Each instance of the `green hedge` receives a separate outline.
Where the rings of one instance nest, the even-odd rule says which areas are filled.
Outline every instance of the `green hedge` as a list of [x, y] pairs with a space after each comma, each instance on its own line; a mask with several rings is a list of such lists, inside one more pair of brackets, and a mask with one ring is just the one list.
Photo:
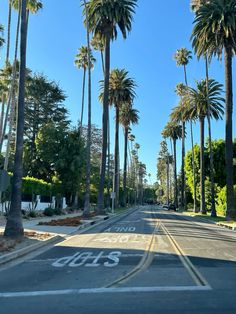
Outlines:
[[[62, 188], [60, 183], [49, 183], [43, 180], [32, 177], [23, 177], [22, 182], [22, 194], [31, 195], [31, 194], [45, 196], [55, 196], [62, 193]], [[10, 172], [9, 174], [12, 180], [12, 175]]]
[[[217, 214], [220, 215], [225, 216], [226, 214], [226, 186], [225, 186], [217, 193], [216, 206]], [[234, 191], [235, 205], [236, 203], [236, 185], [234, 185]], [[236, 208], [235, 209], [236, 211]]]

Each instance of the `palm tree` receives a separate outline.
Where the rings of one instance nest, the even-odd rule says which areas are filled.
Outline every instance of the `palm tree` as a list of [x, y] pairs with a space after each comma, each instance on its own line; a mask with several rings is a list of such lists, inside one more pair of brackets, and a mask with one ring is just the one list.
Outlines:
[[99, 51], [100, 51], [101, 57], [102, 66], [103, 74], [105, 70], [104, 65], [104, 49], [105, 49], [103, 40], [97, 36], [94, 36], [91, 41], [91, 44], [94, 49], [94, 50]]
[[[135, 92], [134, 89], [136, 85], [133, 79], [128, 76], [128, 72], [124, 69], [115, 69], [110, 72], [109, 87], [109, 104], [114, 105], [116, 113], [115, 118], [115, 143], [114, 166], [115, 164], [114, 171], [114, 191], [116, 195], [115, 202], [115, 208], [118, 204], [119, 198], [119, 138], [119, 120], [120, 110], [123, 104], [132, 104], [133, 100], [135, 96]], [[101, 84], [102, 92], [99, 97], [101, 101], [104, 96], [104, 83], [102, 80]]]
[[187, 96], [189, 99], [189, 107], [185, 113], [188, 119], [193, 119], [198, 118], [200, 123], [200, 167], [201, 171], [200, 180], [200, 193], [201, 197], [200, 208], [201, 213], [206, 214], [205, 199], [205, 180], [204, 157], [204, 127], [205, 119], [209, 113], [210, 117], [217, 120], [221, 118], [224, 112], [222, 102], [223, 104], [224, 100], [220, 95], [222, 91], [222, 84], [219, 83], [212, 79], [209, 79], [209, 88], [207, 88], [206, 80], [204, 80], [197, 82], [196, 89], [192, 88], [189, 88], [189, 92]]
[[190, 3], [191, 10], [196, 11], [194, 12], [198, 11], [201, 6], [204, 5], [208, 4], [210, 1], [211, 0], [191, 0]]
[[110, 64], [110, 44], [111, 40], [116, 40], [118, 32], [117, 28], [119, 28], [124, 38], [128, 37], [126, 33], [131, 31], [133, 15], [134, 14], [137, 0], [108, 0], [104, 1], [98, 0], [90, 0], [88, 3], [88, 17], [90, 29], [94, 35], [102, 39], [105, 45], [105, 63], [104, 86], [103, 108], [102, 135], [102, 152], [98, 198], [98, 202], [97, 206], [98, 212], [103, 212], [104, 204], [104, 189], [106, 165], [107, 147], [107, 134], [108, 118], [109, 96], [109, 86]]
[[124, 104], [121, 108], [120, 116], [119, 118], [124, 130], [124, 161], [123, 180], [123, 206], [126, 206], [127, 198], [126, 192], [127, 188], [126, 189], [127, 173], [127, 161], [128, 141], [128, 137], [129, 129], [131, 124], [137, 124], [139, 119], [138, 112], [138, 110], [134, 109], [128, 104]]
[[83, 69], [83, 74], [82, 93], [81, 111], [80, 124], [80, 133], [82, 132], [83, 120], [84, 105], [85, 89], [86, 72], [88, 68], [88, 62], [90, 62], [90, 68], [92, 69], [94, 66], [94, 64], [96, 61], [92, 54], [92, 52], [90, 49], [90, 58], [88, 58], [88, 50], [87, 46], [82, 46], [78, 49], [78, 53], [75, 58], [75, 62], [74, 62], [78, 69]]
[[174, 158], [173, 162], [174, 166], [174, 202], [177, 209], [178, 207], [178, 199], [177, 180], [177, 167], [176, 148], [176, 141], [182, 137], [182, 129], [181, 125], [175, 122], [168, 122], [164, 128], [162, 134], [164, 138], [169, 138], [173, 141]]
[[[184, 167], [185, 149], [185, 121], [182, 114], [182, 111], [181, 112], [180, 110], [181, 115], [182, 131], [182, 157], [181, 176], [181, 208], [187, 209], [186, 208], [186, 191], [185, 174]], [[184, 101], [183, 100], [187, 90], [185, 85], [181, 83], [179, 83], [178, 85], [177, 83], [176, 89], [175, 91], [178, 96], [180, 96], [181, 101], [180, 102], [181, 107], [182, 105], [182, 110], [183, 110], [184, 105]], [[180, 122], [178, 121], [174, 120], [177, 122]]]
[[24, 109], [25, 87], [26, 54], [27, 21], [26, 10], [26, 0], [21, 0], [21, 36], [20, 43], [21, 41], [20, 50], [20, 62], [19, 85], [18, 105], [17, 110], [17, 125], [16, 148], [14, 162], [11, 203], [10, 209], [4, 233], [4, 236], [22, 236], [24, 232], [22, 221], [21, 212], [21, 197], [22, 177], [23, 171], [22, 164], [23, 144], [24, 122]]
[[225, 139], [226, 143], [225, 157], [226, 161], [226, 174], [227, 206], [226, 217], [229, 219], [234, 216], [234, 200], [233, 177], [233, 144], [232, 121], [233, 104], [232, 79], [232, 60], [233, 56], [236, 52], [236, 0], [212, 0], [207, 4], [200, 7], [196, 14], [194, 21], [194, 26], [192, 34], [192, 44], [197, 55], [198, 56], [207, 55], [209, 59], [216, 54], [219, 58], [224, 50], [225, 75], [226, 99], [225, 103], [226, 127]]
[[[89, 217], [90, 213], [90, 185], [91, 165], [91, 113], [92, 115], [91, 110], [92, 109], [91, 102], [91, 69], [93, 65], [91, 61], [95, 62], [95, 61], [94, 57], [92, 60], [92, 55], [90, 47], [89, 22], [88, 24], [88, 13], [86, 0], [84, 0], [84, 4], [86, 19], [86, 24], [87, 46], [87, 55], [88, 77], [88, 120], [87, 137], [86, 158], [86, 176], [85, 195], [84, 206], [83, 217]], [[82, 130], [82, 122], [81, 124], [81, 132]]]
[[2, 47], [4, 45], [5, 41], [3, 37], [4, 28], [2, 24], [0, 24], [0, 47]]
[[[210, 113], [208, 109], [207, 119], [208, 121], [208, 130], [209, 140], [210, 160], [210, 174], [211, 194], [211, 214], [212, 218], [217, 216], [215, 202], [215, 192], [214, 173], [214, 164], [212, 147], [211, 134], [211, 124]], [[192, 0], [191, 3], [191, 9], [196, 13], [202, 5], [206, 5], [211, 1], [209, 0]], [[208, 64], [209, 62], [207, 52], [204, 57], [205, 57], [206, 74], [206, 78], [207, 92], [209, 88], [208, 86], [209, 84], [209, 73], [208, 68], [209, 68]], [[208, 101], [209, 103], [209, 98]]]

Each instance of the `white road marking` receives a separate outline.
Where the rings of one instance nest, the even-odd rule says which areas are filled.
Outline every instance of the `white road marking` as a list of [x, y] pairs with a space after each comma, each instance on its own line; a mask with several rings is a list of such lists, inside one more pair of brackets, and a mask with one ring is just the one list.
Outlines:
[[[93, 255], [93, 252], [81, 252], [83, 253], [78, 252], [72, 256], [68, 256], [60, 258], [54, 262], [53, 261], [52, 266], [61, 268], [66, 266], [73, 267], [78, 267], [82, 266], [89, 267], [97, 267], [103, 265], [99, 263], [99, 259], [104, 257], [103, 255], [104, 251], [100, 251], [97, 255]], [[107, 260], [103, 264], [106, 267], [114, 267], [118, 265], [119, 263], [119, 257], [123, 254], [119, 251], [113, 251], [107, 254], [106, 256]], [[87, 261], [92, 261], [93, 262], [89, 262]]]
[[8, 298], [29, 297], [52, 296], [63, 295], [67, 295], [90, 294], [94, 294], [117, 293], [135, 293], [133, 292], [140, 293], [154, 292], [187, 291], [208, 291], [213, 289], [209, 286], [165, 286], [167, 287], [159, 286], [153, 287], [133, 287], [111, 288], [98, 288], [76, 289], [54, 290], [44, 291], [40, 291], [18, 292], [6, 292], [0, 293], [0, 298]]

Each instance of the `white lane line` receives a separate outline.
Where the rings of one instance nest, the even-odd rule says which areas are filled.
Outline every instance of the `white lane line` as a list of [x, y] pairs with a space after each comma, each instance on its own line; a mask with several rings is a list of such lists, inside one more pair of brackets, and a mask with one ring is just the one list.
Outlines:
[[0, 298], [7, 298], [28, 297], [48, 296], [67, 295], [90, 294], [94, 294], [117, 293], [140, 293], [155, 292], [186, 291], [207, 291], [213, 289], [209, 286], [158, 286], [154, 287], [132, 287], [110, 288], [98, 288], [76, 289], [55, 290], [43, 291], [19, 292], [8, 292], [0, 293]]

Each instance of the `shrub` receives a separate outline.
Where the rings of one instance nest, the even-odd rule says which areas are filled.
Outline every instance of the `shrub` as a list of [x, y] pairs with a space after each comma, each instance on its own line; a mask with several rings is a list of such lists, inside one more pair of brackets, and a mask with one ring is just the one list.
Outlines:
[[43, 213], [45, 216], [49, 216], [50, 217], [54, 215], [54, 209], [50, 207], [48, 207], [44, 209]]
[[[217, 193], [216, 206], [217, 214], [220, 215], [225, 216], [226, 214], [226, 186], [225, 186]], [[235, 205], [236, 203], [236, 185], [234, 185], [234, 189]]]
[[37, 217], [37, 214], [35, 210], [30, 210], [28, 214], [29, 217], [33, 218]]
[[56, 208], [53, 210], [55, 215], [62, 215], [62, 209], [58, 208]]

